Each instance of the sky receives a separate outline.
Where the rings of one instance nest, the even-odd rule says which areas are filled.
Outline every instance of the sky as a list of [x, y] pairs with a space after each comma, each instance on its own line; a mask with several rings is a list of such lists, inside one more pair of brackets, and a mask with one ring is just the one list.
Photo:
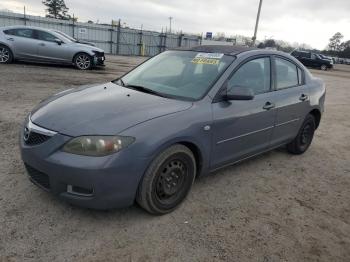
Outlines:
[[[259, 0], [135, 0], [101, 0], [97, 1], [87, 0], [65, 0], [70, 14], [74, 14], [82, 22], [90, 20], [95, 22], [106, 23], [119, 19], [131, 27], [140, 28], [142, 24], [144, 29], [159, 31], [169, 26], [169, 16], [173, 17], [172, 22], [172, 30], [198, 34], [209, 32], [217, 33], [224, 32], [226, 36], [243, 35], [251, 37], [253, 35]], [[305, 43], [320, 50], [326, 48], [330, 37], [340, 31], [344, 36], [344, 40], [350, 40], [350, 0], [263, 0], [259, 28], [257, 38], [261, 40], [272, 38], [287, 41], [291, 43]], [[40, 0], [0, 0], [0, 9], [7, 9], [17, 12], [23, 12], [24, 4], [28, 14], [45, 16], [45, 7]]]

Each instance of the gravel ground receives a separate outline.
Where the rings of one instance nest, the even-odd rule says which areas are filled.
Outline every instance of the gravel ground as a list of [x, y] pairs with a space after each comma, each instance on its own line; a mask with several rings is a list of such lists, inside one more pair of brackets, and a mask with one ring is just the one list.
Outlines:
[[18, 146], [18, 130], [26, 114], [43, 98], [70, 87], [90, 83], [100, 83], [110, 81], [140, 62], [143, 58], [111, 56], [107, 58], [107, 68], [84, 72], [68, 67], [62, 67], [19, 63], [8, 65], [0, 65], [0, 185], [0, 261], [262, 261], [350, 261], [350, 126], [348, 118], [350, 111], [350, 66], [338, 65], [335, 70], [326, 72], [311, 70], [314, 74], [324, 79], [327, 85], [326, 111], [309, 150], [303, 156], [291, 156], [283, 149], [273, 151], [231, 167], [223, 169], [209, 176], [197, 180], [187, 200], [173, 213], [160, 217], [151, 216], [137, 206], [119, 210], [97, 211], [70, 206], [31, 184], [27, 178], [20, 157]]

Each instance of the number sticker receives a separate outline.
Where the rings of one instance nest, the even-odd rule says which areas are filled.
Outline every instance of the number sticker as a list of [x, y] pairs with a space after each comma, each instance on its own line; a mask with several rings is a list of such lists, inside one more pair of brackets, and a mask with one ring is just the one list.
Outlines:
[[191, 62], [195, 64], [204, 64], [217, 65], [219, 64], [219, 60], [217, 59], [201, 58], [194, 58]]

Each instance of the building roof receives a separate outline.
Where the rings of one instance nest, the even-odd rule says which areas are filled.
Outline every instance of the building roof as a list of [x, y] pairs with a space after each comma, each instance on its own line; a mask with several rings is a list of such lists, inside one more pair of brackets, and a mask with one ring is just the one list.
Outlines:
[[241, 46], [237, 46], [217, 45], [202, 45], [200, 46], [196, 46], [188, 48], [181, 48], [178, 50], [193, 51], [198, 52], [217, 53], [221, 53], [229, 55], [235, 55], [246, 51], [255, 50], [260, 50], [256, 48], [254, 48]]

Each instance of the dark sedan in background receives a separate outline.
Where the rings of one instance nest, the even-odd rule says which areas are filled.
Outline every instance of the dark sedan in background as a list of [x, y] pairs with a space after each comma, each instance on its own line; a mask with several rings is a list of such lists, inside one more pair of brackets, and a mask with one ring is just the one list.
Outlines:
[[188, 194], [196, 177], [206, 175], [218, 169], [285, 145], [290, 153], [301, 154], [307, 150], [319, 125], [324, 108], [325, 87], [322, 81], [314, 77], [298, 60], [282, 52], [227, 46], [201, 46], [184, 50], [166, 51], [150, 59], [115, 81], [98, 85], [81, 87], [57, 94], [41, 102], [26, 119], [20, 133], [20, 145], [22, 158], [28, 172], [30, 180], [42, 188], [74, 204], [90, 208], [103, 209], [130, 206], [136, 201], [151, 214], [165, 214], [175, 209]]

